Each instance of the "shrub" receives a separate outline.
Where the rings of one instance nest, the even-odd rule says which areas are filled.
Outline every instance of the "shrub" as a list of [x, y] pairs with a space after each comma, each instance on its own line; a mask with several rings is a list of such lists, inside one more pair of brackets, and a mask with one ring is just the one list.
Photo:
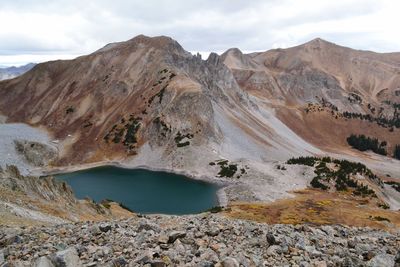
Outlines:
[[177, 147], [182, 147], [190, 145], [190, 142], [189, 141], [185, 141], [187, 142], [179, 143], [178, 142]]
[[378, 206], [379, 207], [383, 209], [388, 209], [391, 207], [385, 203], [379, 203]]
[[186, 138], [188, 139], [192, 139], [194, 136], [193, 134], [189, 133], [188, 133], [184, 135], [179, 131], [178, 132], [175, 137], [174, 139], [176, 144], [177, 144], [177, 147], [183, 147], [189, 145], [190, 145], [190, 142], [188, 141], [183, 142], [185, 143], [181, 143], [182, 140]]
[[218, 174], [221, 177], [233, 177], [237, 171], [237, 169], [238, 169], [236, 164], [231, 164], [227, 165], [221, 165], [221, 169]]
[[69, 114], [74, 112], [74, 108], [72, 107], [68, 107], [66, 110], [66, 114]]
[[125, 137], [124, 140], [124, 145], [129, 146], [129, 144], [133, 144], [137, 143], [137, 139], [136, 135], [141, 125], [138, 119], [135, 119], [129, 123], [125, 125], [126, 131]]

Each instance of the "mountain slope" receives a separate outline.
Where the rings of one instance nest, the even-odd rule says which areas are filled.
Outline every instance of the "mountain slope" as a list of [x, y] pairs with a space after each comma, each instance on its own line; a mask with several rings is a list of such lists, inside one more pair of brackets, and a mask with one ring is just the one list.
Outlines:
[[[223, 134], [220, 125], [215, 124], [217, 119], [233, 125], [257, 140], [253, 146], [255, 150], [258, 144], [277, 149], [273, 143], [280, 144], [282, 138], [271, 130], [260, 112], [256, 117], [252, 112], [258, 108], [238, 86], [230, 70], [224, 66], [215, 53], [205, 62], [183, 50], [181, 46], [170, 38], [138, 36], [130, 41], [109, 45], [88, 56], [81, 57], [70, 61], [56, 61], [38, 65], [30, 72], [18, 78], [1, 83], [1, 93], [0, 108], [10, 121], [24, 121], [34, 125], [44, 126], [53, 133], [55, 138], [72, 145], [69, 159], [68, 144], [62, 157], [68, 162], [94, 161], [106, 157], [131, 155], [137, 153], [139, 147], [146, 143], [157, 146], [164, 146], [166, 150], [177, 150], [178, 139], [194, 139], [189, 142], [198, 146], [210, 141], [221, 145]], [[11, 112], [6, 111], [9, 104], [17, 107]]]
[[375, 157], [352, 150], [346, 143], [346, 137], [351, 134], [364, 133], [386, 140], [390, 149], [400, 141], [399, 129], [389, 125], [378, 125], [379, 121], [348, 118], [345, 112], [367, 114], [375, 118], [396, 118], [400, 115], [393, 103], [398, 103], [400, 54], [381, 54], [352, 50], [318, 39], [294, 48], [273, 50], [262, 53], [243, 54], [239, 49], [231, 49], [219, 56], [213, 52], [206, 61], [187, 52], [175, 41], [167, 37], [147, 37], [142, 35], [125, 42], [111, 44], [89, 55], [66, 61], [56, 61], [39, 64], [30, 71], [17, 78], [0, 82], [0, 112], [7, 118], [7, 122], [23, 122], [47, 129], [59, 145], [60, 155], [52, 164], [58, 167], [85, 164], [100, 164], [112, 161], [131, 167], [143, 166], [185, 173], [198, 178], [218, 176], [219, 170], [216, 161], [225, 159], [236, 166], [238, 183], [225, 179], [235, 186], [227, 194], [231, 200], [271, 200], [288, 196], [287, 192], [306, 187], [310, 181], [309, 170], [291, 166], [287, 172], [276, 170], [276, 162], [299, 156], [327, 154], [365, 162], [381, 175], [400, 176], [395, 160], [391, 161], [384, 157]]
[[23, 74], [33, 68], [36, 64], [34, 63], [30, 63], [23, 66], [17, 67], [8, 67], [0, 68], [0, 80], [11, 79]]
[[[381, 54], [367, 51], [361, 51], [339, 46], [321, 39], [316, 39], [296, 47], [285, 49], [275, 49], [260, 53], [245, 54], [233, 53], [229, 50], [222, 55], [225, 64], [232, 70], [239, 85], [245, 91], [277, 109], [277, 115], [284, 123], [309, 142], [319, 147], [332, 149], [339, 147], [341, 151], [347, 145], [345, 140], [351, 133], [366, 134], [380, 138], [389, 142], [389, 150], [392, 151], [394, 145], [400, 142], [398, 131], [400, 124], [399, 110], [400, 96], [400, 53]], [[371, 118], [361, 120], [355, 120], [351, 118], [353, 114], [367, 115]]]

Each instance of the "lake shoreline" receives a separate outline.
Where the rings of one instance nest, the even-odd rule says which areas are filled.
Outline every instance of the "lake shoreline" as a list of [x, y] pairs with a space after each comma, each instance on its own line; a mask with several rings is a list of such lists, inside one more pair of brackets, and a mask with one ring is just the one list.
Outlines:
[[100, 167], [105, 167], [109, 166], [114, 167], [133, 170], [141, 169], [151, 171], [157, 171], [170, 173], [175, 174], [182, 175], [192, 180], [204, 182], [211, 184], [217, 185], [219, 188], [216, 193], [217, 200], [218, 206], [225, 207], [228, 205], [228, 199], [225, 188], [232, 183], [225, 181], [221, 180], [217, 180], [208, 176], [202, 175], [194, 175], [186, 171], [166, 168], [156, 168], [151, 166], [145, 165], [136, 165], [134, 166], [114, 161], [101, 161], [103, 162], [88, 163], [79, 165], [75, 165], [62, 167], [58, 167], [39, 169], [33, 170], [30, 174], [37, 176], [48, 176], [68, 173], [86, 170], [95, 168]]

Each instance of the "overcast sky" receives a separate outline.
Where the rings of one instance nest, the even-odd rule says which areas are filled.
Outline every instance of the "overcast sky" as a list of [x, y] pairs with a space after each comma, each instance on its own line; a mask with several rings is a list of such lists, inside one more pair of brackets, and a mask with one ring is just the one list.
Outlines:
[[187, 50], [193, 52], [208, 52], [212, 51], [220, 53], [232, 47], [237, 47], [246, 52], [267, 50], [273, 48], [294, 46], [318, 37], [349, 47], [380, 52], [400, 51], [400, 1], [394, 0], [240, 0], [171, 0], [165, 1], [137, 0], [0, 0], [0, 65], [18, 65], [29, 62], [38, 62], [61, 58], [70, 58], [89, 53], [111, 42], [127, 40], [139, 34], [143, 34], [151, 36], [166, 35], [175, 39]]

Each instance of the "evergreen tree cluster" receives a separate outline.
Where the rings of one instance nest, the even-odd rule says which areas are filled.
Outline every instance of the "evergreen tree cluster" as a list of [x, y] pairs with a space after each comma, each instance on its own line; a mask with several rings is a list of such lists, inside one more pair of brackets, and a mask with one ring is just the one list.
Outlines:
[[365, 114], [348, 112], [347, 111], [342, 113], [345, 118], [352, 119], [358, 119], [365, 120], [371, 122], [375, 122], [380, 126], [385, 128], [392, 127], [400, 128], [400, 118], [398, 117], [394, 117], [390, 119], [383, 117], [374, 117], [369, 114]]
[[384, 141], [380, 142], [377, 138], [373, 138], [367, 137], [364, 135], [357, 135], [351, 134], [347, 139], [347, 143], [354, 148], [363, 151], [371, 150], [375, 153], [382, 155], [387, 155], [386, 146], [387, 145], [386, 141]]
[[[353, 194], [365, 197], [366, 196], [371, 196], [376, 197], [375, 192], [367, 186], [360, 183], [350, 176], [354, 175], [358, 173], [364, 175], [379, 184], [383, 182], [369, 169], [364, 164], [352, 162], [344, 160], [333, 159], [329, 157], [318, 158], [316, 157], [300, 157], [298, 158], [292, 158], [287, 161], [287, 164], [297, 164], [315, 167], [314, 173], [317, 175], [312, 180], [310, 184], [312, 187], [327, 190], [333, 185], [337, 191], [347, 191], [349, 187], [353, 189]], [[333, 170], [328, 167], [326, 163], [334, 163], [337, 169]]]

